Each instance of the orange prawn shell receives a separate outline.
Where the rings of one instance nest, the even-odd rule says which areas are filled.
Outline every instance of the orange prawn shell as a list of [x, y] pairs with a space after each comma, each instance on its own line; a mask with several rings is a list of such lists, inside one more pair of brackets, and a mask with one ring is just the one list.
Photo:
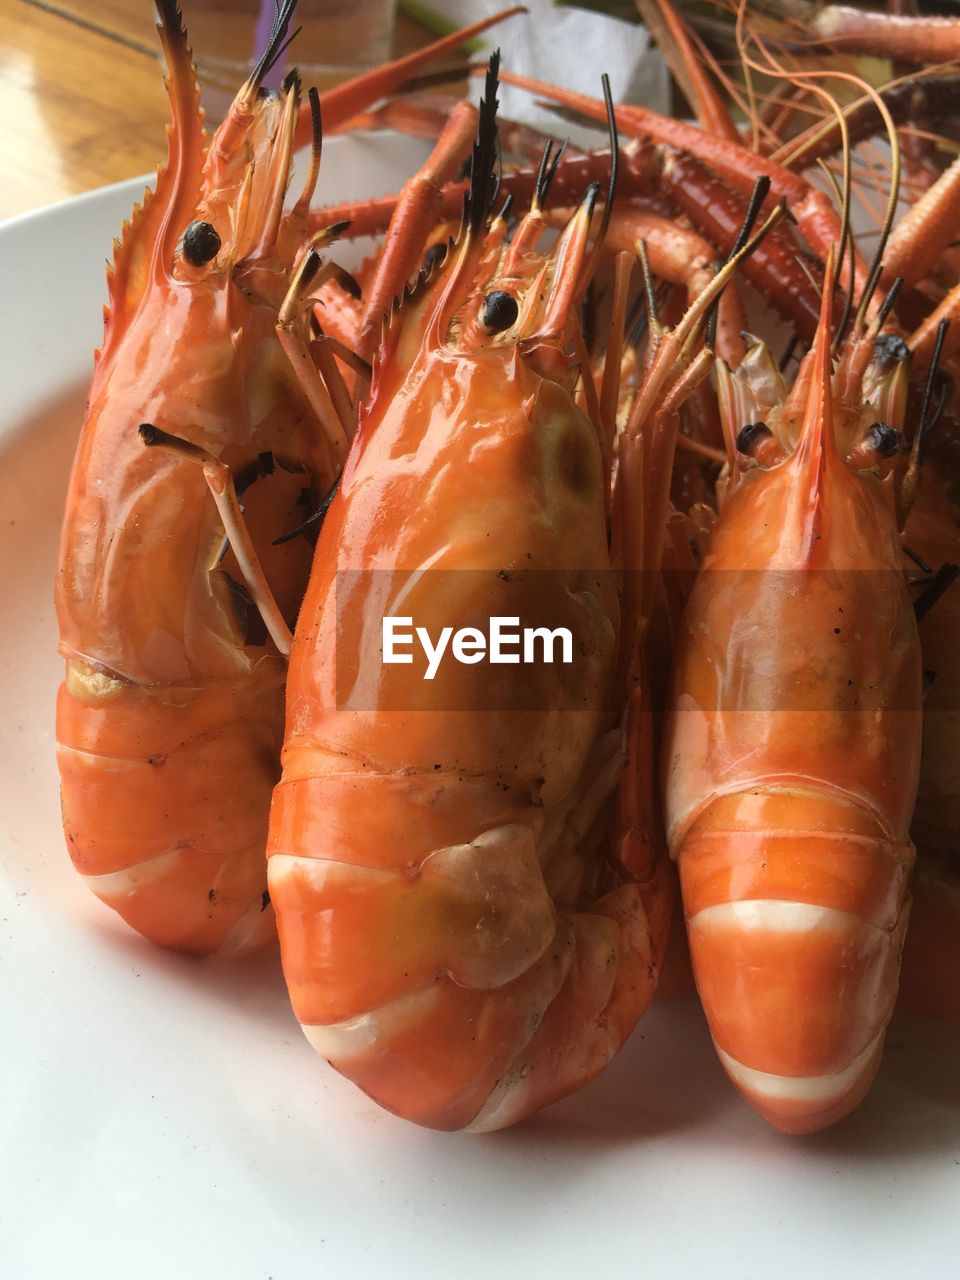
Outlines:
[[668, 838], [678, 864], [697, 985], [724, 1065], [751, 1104], [781, 1129], [803, 1132], [832, 1123], [860, 1100], [876, 1070], [884, 1028], [892, 1010], [908, 909], [907, 881], [915, 852], [907, 834], [919, 771], [921, 667], [916, 625], [904, 578], [890, 481], [851, 470], [829, 438], [829, 418], [818, 432], [809, 415], [795, 453], [776, 466], [748, 471], [726, 500], [681, 629], [664, 763]]
[[871, 810], [892, 838], [904, 839], [913, 808], [919, 765], [918, 739], [921, 663], [888, 486], [868, 475], [854, 475], [842, 462], [831, 469], [831, 491], [814, 528], [804, 495], [798, 495], [792, 459], [774, 469], [750, 471], [729, 498], [714, 532], [686, 617], [682, 657], [675, 670], [673, 705], [677, 708], [683, 744], [665, 760], [670, 775], [668, 829], [672, 843], [681, 842], [708, 795], [744, 790], [760, 780], [794, 778]]
[[[72, 859], [97, 894], [140, 931], [163, 945], [201, 951], [253, 945], [272, 936], [272, 916], [263, 910], [263, 843], [282, 734], [284, 663], [271, 647], [246, 647], [226, 577], [212, 571], [224, 533], [197, 464], [144, 447], [136, 428], [147, 419], [186, 435], [235, 466], [252, 463], [263, 449], [288, 458], [312, 460], [314, 425], [274, 339], [274, 309], [237, 294], [235, 283], [225, 277], [199, 281], [172, 281], [151, 290], [120, 346], [87, 414], [68, 495], [56, 592], [62, 649], [69, 671], [59, 696], [57, 729], [65, 830]], [[287, 490], [279, 508], [251, 490], [247, 505], [251, 529], [262, 544], [298, 521], [295, 496], [309, 478], [280, 477]], [[285, 608], [292, 609], [309, 568], [310, 547], [294, 543], [263, 555]]]
[[[283, 779], [275, 791], [270, 827], [270, 892], [277, 911], [284, 968], [295, 1012], [318, 1050], [384, 1106], [418, 1122], [450, 1129], [472, 1123], [538, 1027], [550, 1037], [591, 1019], [610, 999], [618, 947], [627, 946], [656, 967], [641, 905], [598, 901], [592, 914], [559, 920], [536, 851], [552, 806], [574, 785], [605, 722], [617, 659], [619, 603], [607, 552], [601, 462], [595, 431], [562, 387], [541, 378], [515, 350], [493, 348], [468, 357], [440, 348], [419, 356], [406, 376], [386, 372], [357, 440], [323, 530], [291, 657]], [[505, 691], [497, 668], [451, 667], [424, 705], [422, 676], [415, 668], [367, 669], [368, 687], [358, 684], [354, 654], [377, 645], [384, 612], [413, 613], [435, 632], [471, 611], [479, 591], [486, 613], [512, 612], [510, 574], [536, 565], [524, 589], [562, 599], [574, 635], [587, 651], [581, 709], [557, 710], [554, 678], [523, 669], [522, 681], [535, 686], [523, 712], [508, 709], [521, 679], [511, 667]], [[609, 1032], [601, 1032], [582, 1047], [578, 1069], [589, 1079], [609, 1058]], [[624, 1035], [650, 993], [619, 994], [608, 1014]], [[565, 1066], [552, 1085], [539, 1066], [540, 1104], [569, 1090]], [[562, 987], [576, 953], [582, 979], [574, 993]], [[337, 609], [345, 577], [352, 592], [347, 610]], [[443, 590], [430, 592], [432, 574], [447, 570]]]
[[[141, 933], [162, 945], [195, 952], [248, 950], [270, 940], [275, 932], [265, 893], [264, 847], [271, 789], [279, 771], [284, 668], [273, 646], [244, 636], [243, 604], [227, 577], [240, 578], [199, 465], [144, 445], [137, 428], [146, 421], [201, 446], [239, 472], [273, 458], [274, 474], [252, 485], [244, 496], [246, 522], [283, 607], [293, 615], [309, 571], [310, 549], [304, 542], [273, 548], [270, 541], [303, 519], [298, 500], [321, 465], [322, 432], [281, 351], [275, 329], [294, 246], [296, 212], [282, 217], [273, 241], [264, 229], [284, 171], [283, 122], [293, 99], [257, 98], [248, 111], [241, 94], [205, 157], [201, 118], [186, 39], [175, 6], [163, 4], [161, 14], [173, 116], [168, 165], [123, 232], [110, 278], [110, 308], [67, 498], [55, 592], [66, 673], [57, 703], [57, 736], [64, 828], [70, 855], [92, 891]], [[179, 238], [196, 215], [215, 218], [221, 249], [201, 267], [188, 261]]]
[[[597, 496], [601, 491], [601, 461], [592, 427], [565, 391], [531, 371], [516, 352], [496, 349], [478, 354], [430, 353], [397, 391], [383, 389], [364, 422], [325, 525], [291, 658], [288, 713], [292, 727], [283, 759], [289, 776], [302, 745], [348, 754], [365, 754], [371, 735], [378, 741], [378, 767], [409, 772], [444, 770], [500, 776], [540, 786], [547, 801], [569, 788], [608, 708], [620, 617]], [[384, 666], [377, 660], [382, 615], [412, 614], [436, 636], [442, 627], [516, 612], [521, 594], [526, 617], [539, 615], [537, 594], [554, 595], [560, 580], [571, 594], [563, 614], [551, 610], [552, 626], [564, 621], [590, 656], [577, 669], [584, 678], [574, 694], [584, 712], [557, 705], [555, 668], [442, 665], [431, 687], [424, 684], [421, 666]], [[536, 569], [515, 586], [510, 579], [532, 567]], [[317, 651], [336, 654], [336, 662], [317, 660]], [[501, 708], [477, 717], [474, 706]]]
[[[241, 297], [228, 277], [208, 281], [176, 281], [152, 291], [124, 338], [122, 350], [88, 411], [70, 483], [62, 535], [57, 592], [62, 652], [137, 682], [169, 682], [234, 676], [249, 668], [224, 587], [216, 591], [210, 572], [223, 532], [200, 469], [195, 463], [145, 447], [136, 430], [143, 420], [179, 432], [238, 469], [267, 448], [289, 457], [310, 459], [315, 449], [315, 428], [275, 339], [275, 309]], [[310, 547], [295, 543], [264, 552], [281, 599], [290, 607], [293, 581], [307, 577]]]

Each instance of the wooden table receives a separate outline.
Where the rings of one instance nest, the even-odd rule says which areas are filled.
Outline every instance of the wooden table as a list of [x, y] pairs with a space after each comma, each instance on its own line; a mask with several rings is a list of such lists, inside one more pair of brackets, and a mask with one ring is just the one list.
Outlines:
[[[0, 0], [0, 2], [0, 219], [93, 188], [153, 170], [164, 157], [168, 107], [162, 81], [153, 7], [148, 0]], [[397, 25], [396, 48], [402, 53], [426, 40], [422, 30], [401, 17]], [[189, 20], [190, 0], [182, 0]]]

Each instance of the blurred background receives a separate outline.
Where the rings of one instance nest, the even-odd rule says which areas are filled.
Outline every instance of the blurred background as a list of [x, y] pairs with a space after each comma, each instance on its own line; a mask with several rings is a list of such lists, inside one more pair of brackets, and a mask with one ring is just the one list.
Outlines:
[[[0, 119], [4, 120], [0, 143], [0, 220], [87, 190], [154, 171], [164, 156], [168, 108], [159, 64], [153, 0], [0, 0]], [[505, 66], [597, 94], [600, 70], [609, 71], [617, 99], [665, 106], [666, 78], [661, 62], [651, 55], [633, 0], [614, 5], [578, 0], [578, 6], [559, 5], [555, 0], [525, 0], [529, 10], [431, 70], [443, 72], [502, 44]], [[293, 26], [302, 28], [289, 54], [289, 63], [299, 65], [307, 82], [322, 88], [388, 58], [407, 53], [452, 30], [506, 7], [510, 0], [301, 0]], [[201, 76], [208, 118], [218, 118], [245, 75], [255, 49], [263, 46], [274, 14], [274, 0], [180, 0]], [[556, 116], [537, 108], [529, 96], [504, 91], [502, 114], [557, 128]], [[607, 15], [617, 7], [628, 22]]]

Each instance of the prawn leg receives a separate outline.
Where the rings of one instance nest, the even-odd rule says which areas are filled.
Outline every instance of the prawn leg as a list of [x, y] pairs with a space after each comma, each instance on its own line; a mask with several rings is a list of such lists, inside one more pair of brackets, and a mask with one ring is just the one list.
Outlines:
[[[322, 93], [319, 100], [327, 132], [334, 132], [378, 100], [394, 93], [428, 64], [458, 50], [475, 37], [493, 26], [525, 11], [523, 5], [503, 9], [497, 13], [468, 25], [402, 57], [353, 78]], [[310, 112], [302, 108], [296, 136], [298, 147], [309, 141], [311, 128]]]
[[813, 34], [826, 43], [840, 47], [845, 52], [864, 53], [906, 62], [925, 64], [956, 61], [960, 56], [960, 23], [956, 18], [933, 16], [915, 16], [885, 13], [842, 5], [829, 4], [817, 9], [811, 6], [810, 26]]
[[[758, 179], [768, 178], [773, 198], [786, 201], [804, 239], [821, 261], [825, 261], [832, 245], [842, 239], [839, 217], [826, 195], [809, 184], [801, 177], [739, 143], [711, 135], [695, 126], [663, 116], [649, 109], [631, 105], [616, 107], [617, 126], [629, 137], [646, 137], [689, 153], [706, 164], [736, 190], [749, 195]], [[503, 73], [504, 81], [573, 110], [593, 120], [604, 120], [603, 104], [597, 99], [513, 73]], [[857, 284], [861, 289], [866, 280], [866, 270], [857, 259]]]
[[454, 108], [430, 156], [415, 176], [409, 180], [398, 197], [374, 275], [366, 290], [357, 347], [358, 355], [369, 358], [377, 342], [384, 317], [421, 262], [426, 242], [436, 226], [443, 205], [442, 188], [455, 174], [468, 153], [476, 131], [476, 109], [470, 104], [462, 100]]
[[341, 280], [342, 270], [332, 263], [325, 264], [315, 248], [310, 248], [303, 254], [278, 314], [276, 329], [280, 344], [306, 397], [323, 427], [327, 468], [330, 473], [336, 473], [345, 458], [354, 429], [353, 413], [331, 371], [326, 379], [314, 356], [309, 330], [309, 319], [313, 313], [312, 292], [321, 287], [325, 280]]

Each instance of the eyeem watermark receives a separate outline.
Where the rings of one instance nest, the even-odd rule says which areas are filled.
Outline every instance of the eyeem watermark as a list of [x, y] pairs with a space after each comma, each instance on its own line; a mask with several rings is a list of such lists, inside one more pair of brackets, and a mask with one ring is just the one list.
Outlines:
[[448, 650], [455, 661], [465, 666], [486, 662], [503, 665], [573, 663], [573, 635], [567, 627], [554, 628], [522, 626], [519, 616], [491, 616], [486, 633], [478, 627], [443, 627], [434, 640], [426, 627], [414, 626], [412, 616], [385, 615], [382, 619], [382, 660], [385, 665], [413, 665], [415, 649], [418, 645], [426, 659], [425, 680], [433, 680]]

